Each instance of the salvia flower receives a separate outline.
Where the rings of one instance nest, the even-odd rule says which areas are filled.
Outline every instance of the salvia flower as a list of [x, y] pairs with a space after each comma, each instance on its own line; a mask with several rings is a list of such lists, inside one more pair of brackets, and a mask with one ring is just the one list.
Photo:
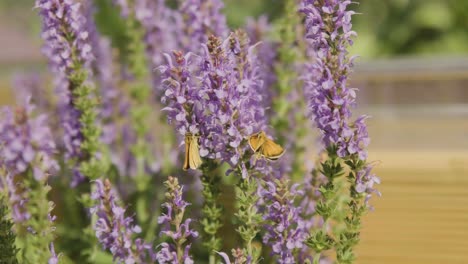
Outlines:
[[[89, 40], [89, 33], [86, 29], [86, 19], [82, 12], [81, 4], [73, 0], [36, 0], [36, 6], [40, 11], [43, 22], [43, 30], [42, 37], [45, 42], [42, 52], [49, 58], [49, 67], [54, 76], [54, 81], [59, 100], [59, 111], [64, 131], [64, 144], [66, 151], [66, 159], [73, 160], [76, 166], [74, 170], [74, 178], [72, 184], [77, 184], [84, 178], [81, 167], [75, 162], [93, 159], [99, 145], [98, 140], [100, 133], [95, 123], [96, 114], [93, 109], [97, 103], [91, 92], [92, 87], [87, 84], [87, 78], [93, 58], [92, 50]], [[95, 176], [88, 170], [86, 176]]]
[[169, 64], [160, 67], [163, 77], [163, 84], [166, 90], [162, 100], [167, 106], [164, 110], [167, 111], [169, 122], [174, 124], [178, 132], [182, 135], [189, 133], [200, 136], [200, 156], [212, 159], [216, 159], [227, 163], [233, 168], [241, 167], [245, 178], [247, 174], [247, 170], [243, 162], [244, 154], [247, 148], [246, 139], [253, 134], [266, 129], [267, 120], [265, 114], [265, 109], [262, 105], [263, 96], [261, 91], [264, 88], [258, 65], [258, 61], [255, 52], [255, 46], [251, 46], [245, 33], [240, 31], [234, 33], [224, 41], [212, 35], [209, 39], [208, 44], [203, 46], [203, 55], [195, 56], [191, 53], [184, 55], [180, 52], [174, 52], [172, 57], [166, 55]]
[[54, 160], [53, 155], [55, 152], [55, 144], [53, 140], [52, 133], [47, 123], [47, 115], [43, 115], [33, 116], [34, 107], [29, 103], [30, 99], [28, 98], [24, 106], [19, 106], [14, 110], [7, 107], [2, 109], [0, 123], [0, 166], [4, 166], [7, 172], [14, 175], [26, 172], [27, 169], [32, 169], [35, 178], [38, 180], [44, 179], [49, 172], [54, 172], [58, 170], [58, 163]]
[[92, 194], [92, 198], [97, 201], [97, 204], [91, 208], [91, 213], [96, 214], [97, 218], [94, 228], [98, 239], [104, 249], [109, 249], [117, 263], [150, 263], [149, 259], [155, 259], [150, 245], [145, 243], [140, 239], [135, 239], [132, 237], [142, 231], [138, 225], [133, 225], [133, 217], [125, 217], [126, 210], [119, 205], [119, 201], [115, 192], [112, 188], [110, 182], [106, 179], [105, 181], [97, 180], [95, 182], [96, 189]]
[[179, 11], [181, 14], [183, 21], [183, 26], [182, 31], [179, 37], [180, 39], [182, 49], [186, 52], [190, 51], [199, 52], [202, 44], [207, 43], [209, 35], [213, 35], [221, 37], [227, 37], [229, 30], [226, 22], [226, 18], [221, 11], [224, 7], [222, 0], [181, 0]]
[[271, 105], [274, 94], [274, 86], [277, 79], [274, 67], [277, 59], [277, 43], [268, 39], [268, 37], [272, 31], [272, 27], [268, 20], [267, 16], [263, 15], [256, 20], [249, 18], [245, 28], [251, 43], [258, 43], [258, 59], [261, 61], [260, 65], [262, 78], [264, 81], [264, 87], [261, 91], [265, 92], [263, 102], [266, 108]]
[[41, 76], [41, 75], [35, 72], [29, 73], [20, 73], [15, 75], [13, 81], [13, 90], [16, 100], [17, 104], [22, 104], [26, 98], [31, 97], [31, 101], [40, 112], [45, 113], [51, 111], [53, 107], [53, 104], [49, 96], [48, 92], [44, 86], [45, 80]]
[[[356, 90], [348, 87], [348, 76], [353, 66], [353, 58], [348, 56], [347, 47], [353, 43], [352, 38], [357, 34], [352, 30], [351, 17], [356, 12], [346, 9], [352, 1], [344, 0], [323, 1], [304, 0], [301, 10], [306, 16], [306, 36], [316, 57], [315, 61], [308, 65], [310, 71], [304, 76], [305, 82], [304, 92], [308, 98], [309, 107], [314, 121], [317, 126], [322, 132], [323, 142], [326, 148], [334, 146], [339, 157], [354, 157], [364, 162], [367, 158], [367, 147], [370, 141], [365, 121], [368, 117], [364, 115], [359, 117], [353, 122], [351, 118], [351, 107], [355, 105]], [[360, 191], [365, 189], [359, 179], [366, 178], [356, 176], [356, 183]], [[379, 181], [367, 179], [370, 185]], [[372, 175], [368, 172], [364, 175]]]
[[354, 89], [348, 87], [348, 75], [351, 71], [352, 59], [348, 58], [346, 48], [352, 42], [351, 38], [356, 34], [351, 29], [350, 18], [354, 11], [346, 11], [346, 6], [352, 2], [339, 0], [326, 1], [321, 4], [317, 1], [305, 0], [301, 9], [306, 16], [306, 36], [316, 57], [314, 62], [308, 65], [309, 71], [306, 72], [304, 90], [314, 122], [322, 132], [324, 146], [336, 145], [338, 149], [338, 154], [343, 157], [349, 154], [349, 140], [354, 134], [350, 124], [351, 113], [350, 109], [355, 103], [356, 94]]
[[263, 242], [272, 247], [272, 254], [277, 256], [278, 263], [296, 263], [293, 253], [294, 250], [302, 248], [304, 240], [307, 236], [307, 231], [305, 227], [304, 222], [300, 217], [301, 209], [294, 204], [295, 198], [303, 195], [303, 191], [297, 190], [298, 184], [289, 187], [289, 181], [282, 179], [275, 179], [275, 180], [267, 182], [265, 188], [259, 192], [266, 204], [264, 219], [268, 222], [265, 226], [266, 233], [263, 237]]
[[12, 209], [12, 217], [15, 223], [20, 223], [29, 219], [31, 215], [27, 208], [27, 199], [25, 186], [21, 184], [21, 175], [31, 170], [35, 179], [39, 181], [47, 179], [48, 175], [58, 171], [59, 166], [53, 157], [55, 150], [55, 144], [53, 140], [51, 131], [47, 125], [47, 117], [43, 115], [32, 117], [33, 106], [29, 104], [28, 98], [26, 105], [17, 107], [14, 112], [9, 108], [2, 109], [0, 116], [0, 167], [3, 167], [7, 173], [4, 184], [7, 188], [10, 202]]
[[223, 259], [224, 260], [224, 264], [249, 264], [253, 263], [251, 257], [247, 257], [244, 252], [244, 250], [238, 248], [236, 249], [232, 249], [231, 253], [234, 258], [234, 262], [232, 262], [227, 254], [223, 252], [217, 252]]
[[167, 202], [162, 205], [166, 208], [166, 213], [159, 217], [158, 222], [163, 225], [162, 234], [170, 238], [171, 242], [161, 244], [159, 251], [156, 256], [156, 259], [161, 263], [175, 263], [188, 264], [193, 263], [191, 256], [189, 256], [190, 243], [186, 243], [189, 239], [198, 237], [198, 232], [191, 230], [190, 223], [193, 221], [189, 218], [184, 219], [185, 208], [189, 205], [182, 197], [183, 189], [179, 184], [177, 178], [170, 176], [165, 183], [167, 190], [166, 195]]

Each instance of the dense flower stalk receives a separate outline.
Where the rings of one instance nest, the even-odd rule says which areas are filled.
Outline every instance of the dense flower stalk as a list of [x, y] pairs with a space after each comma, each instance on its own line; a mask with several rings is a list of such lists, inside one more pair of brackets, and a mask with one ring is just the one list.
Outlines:
[[73, 184], [78, 184], [86, 176], [90, 178], [96, 178], [100, 170], [95, 155], [99, 148], [100, 131], [96, 124], [96, 118], [97, 114], [95, 110], [97, 103], [96, 99], [92, 97], [92, 88], [88, 82], [88, 76], [93, 58], [91, 46], [89, 42], [89, 33], [86, 29], [86, 19], [82, 13], [81, 4], [73, 0], [36, 0], [36, 6], [40, 11], [43, 22], [43, 31], [42, 36], [45, 42], [43, 52], [48, 57], [50, 70], [54, 75], [54, 81], [59, 99], [59, 108], [64, 134], [64, 143], [66, 151], [66, 156], [75, 166]]
[[266, 122], [265, 110], [261, 103], [263, 98], [260, 92], [263, 88], [263, 82], [260, 76], [255, 53], [255, 46], [250, 46], [246, 35], [240, 31], [233, 34], [223, 42], [213, 35], [205, 47], [203, 56], [194, 58], [191, 53], [184, 55], [180, 52], [175, 52], [172, 58], [167, 54], [168, 64], [160, 67], [166, 92], [162, 99], [167, 106], [164, 110], [167, 112], [169, 122], [174, 124], [177, 132], [183, 136], [188, 132], [200, 137], [200, 155], [208, 159], [215, 159], [228, 163], [234, 170], [238, 167], [242, 168], [242, 177], [248, 176], [244, 158], [248, 158], [245, 154], [248, 148], [246, 140], [250, 135], [266, 129]]
[[92, 199], [96, 200], [97, 204], [91, 208], [91, 213], [97, 215], [97, 220], [94, 227], [98, 239], [104, 249], [109, 249], [117, 263], [150, 263], [154, 261], [155, 255], [152, 250], [152, 246], [139, 239], [134, 239], [133, 236], [141, 231], [140, 227], [132, 224], [134, 220], [130, 217], [125, 216], [126, 210], [119, 205], [119, 201], [114, 190], [112, 188], [110, 182], [106, 179], [104, 182], [100, 180], [95, 181], [96, 188], [92, 195]]
[[169, 237], [171, 240], [170, 242], [161, 244], [160, 249], [156, 256], [159, 263], [172, 263], [189, 264], [194, 263], [193, 260], [189, 254], [191, 244], [186, 242], [191, 238], [195, 238], [198, 237], [198, 232], [191, 230], [190, 225], [193, 219], [187, 218], [184, 220], [185, 209], [189, 204], [182, 198], [183, 189], [179, 184], [177, 178], [170, 176], [165, 183], [167, 190], [166, 194], [165, 194], [167, 202], [162, 205], [167, 209], [167, 213], [160, 216], [158, 222], [163, 225], [162, 234]]
[[307, 231], [305, 228], [304, 223], [300, 216], [301, 209], [294, 205], [295, 197], [303, 195], [303, 191], [297, 190], [298, 184], [290, 186], [288, 180], [280, 179], [275, 180], [267, 182], [265, 187], [260, 193], [263, 200], [267, 201], [266, 210], [263, 218], [268, 222], [265, 226], [266, 232], [263, 238], [263, 242], [271, 246], [272, 250], [272, 254], [276, 255], [278, 263], [296, 263], [294, 256], [294, 251], [302, 248], [304, 240], [307, 236]]
[[160, 67], [163, 79], [163, 84], [166, 90], [162, 100], [167, 106], [164, 110], [167, 114], [169, 122], [173, 124], [176, 130], [182, 137], [189, 133], [199, 138], [200, 154], [205, 160], [201, 168], [203, 173], [202, 182], [204, 188], [203, 192], [205, 199], [204, 209], [205, 217], [201, 222], [209, 236], [208, 241], [210, 251], [219, 250], [220, 239], [216, 237], [216, 233], [220, 226], [221, 209], [217, 204], [216, 198], [219, 194], [219, 176], [212, 172], [219, 166], [216, 162], [224, 162], [230, 165], [230, 172], [239, 173], [243, 178], [247, 178], [253, 168], [260, 171], [267, 171], [264, 160], [249, 164], [252, 154], [246, 140], [253, 134], [266, 129], [267, 120], [262, 102], [263, 98], [261, 92], [264, 88], [255, 51], [255, 46], [249, 45], [249, 39], [243, 31], [235, 31], [224, 41], [214, 36], [210, 36], [207, 45], [203, 46], [204, 52], [202, 56], [196, 56], [191, 53], [185, 55], [181, 52], [173, 52], [172, 56], [166, 55], [168, 64]]
[[353, 137], [354, 133], [350, 126], [351, 108], [355, 103], [356, 94], [354, 89], [348, 87], [348, 78], [352, 65], [352, 60], [347, 55], [347, 45], [352, 43], [351, 37], [355, 36], [355, 32], [351, 30], [351, 16], [355, 12], [346, 10], [347, 5], [352, 2], [347, 0], [321, 1], [304, 1], [301, 10], [306, 16], [306, 38], [308, 39], [316, 57], [314, 62], [308, 65], [309, 69], [306, 76], [305, 92], [312, 117], [318, 128], [322, 131], [324, 146], [336, 145], [339, 156], [344, 157], [351, 154], [358, 153], [361, 159], [365, 159], [367, 155], [365, 148], [370, 140], [366, 137], [359, 138], [360, 142], [356, 143]]
[[[164, 52], [169, 52], [174, 49], [178, 49], [180, 45], [178, 42], [179, 34], [182, 27], [182, 20], [180, 12], [177, 12], [166, 6], [165, 0], [137, 0], [134, 5], [135, 13], [135, 17], [139, 22], [144, 32], [143, 40], [145, 44], [146, 53], [148, 58], [148, 66], [151, 71], [161, 65], [164, 61]], [[161, 86], [160, 74], [151, 74], [153, 87], [153, 91], [159, 100], [164, 92]]]
[[97, 85], [101, 103], [98, 110], [100, 122], [102, 125], [102, 133], [100, 138], [105, 145], [109, 147], [108, 151], [110, 160], [119, 170], [120, 175], [134, 175], [135, 168], [135, 161], [130, 150], [131, 145], [134, 144], [135, 136], [129, 127], [129, 115], [130, 101], [128, 97], [119, 87], [120, 76], [117, 74], [118, 70], [114, 63], [113, 50], [109, 39], [101, 35], [98, 31], [94, 20], [95, 8], [91, 1], [86, 1], [84, 7], [86, 18], [86, 28], [89, 33], [89, 41], [92, 46], [92, 50], [95, 60], [93, 60], [91, 66], [95, 80]]
[[54, 160], [53, 155], [55, 151], [55, 144], [53, 140], [51, 131], [47, 125], [47, 117], [43, 115], [32, 117], [34, 107], [30, 105], [28, 98], [26, 105], [17, 107], [15, 111], [9, 108], [3, 108], [1, 112], [0, 131], [0, 167], [4, 169], [6, 174], [2, 185], [8, 189], [12, 217], [15, 223], [21, 223], [29, 219], [32, 215], [27, 210], [27, 200], [25, 197], [26, 191], [21, 183], [18, 183], [30, 169], [34, 178], [39, 181], [46, 179], [48, 174], [53, 173], [58, 170], [58, 163]]
[[367, 147], [370, 141], [365, 123], [366, 116], [362, 116], [353, 122], [351, 118], [351, 107], [355, 105], [356, 90], [348, 87], [348, 76], [353, 65], [353, 59], [348, 56], [347, 47], [353, 43], [351, 38], [357, 35], [352, 29], [351, 16], [356, 13], [347, 9], [351, 1], [345, 0], [322, 1], [318, 0], [303, 0], [301, 10], [305, 14], [306, 36], [315, 56], [315, 61], [308, 66], [309, 71], [304, 78], [306, 80], [305, 91], [312, 117], [317, 127], [321, 130], [323, 143], [328, 152], [329, 159], [321, 164], [324, 175], [329, 181], [319, 189], [324, 199], [317, 205], [317, 209], [326, 221], [336, 210], [336, 205], [333, 201], [339, 191], [336, 179], [345, 173], [341, 164], [345, 163], [350, 169], [348, 177], [351, 183], [350, 190], [350, 198], [347, 209], [344, 209], [346, 230], [338, 236], [336, 242], [331, 242], [331, 238], [324, 232], [313, 233], [309, 240], [310, 244], [318, 252], [325, 247], [335, 246], [338, 263], [352, 263], [355, 259], [353, 248], [359, 241], [360, 219], [367, 208], [367, 202], [372, 192], [377, 192], [373, 187], [374, 183], [379, 183], [378, 178], [371, 173], [371, 166], [366, 163], [367, 155]]
[[53, 225], [54, 217], [50, 214], [54, 206], [46, 197], [51, 188], [46, 185], [48, 177], [58, 170], [58, 163], [54, 160], [55, 146], [50, 129], [47, 124], [47, 119], [45, 115], [32, 116], [34, 107], [29, 104], [29, 97], [25, 105], [17, 107], [14, 112], [9, 108], [2, 108], [0, 126], [0, 170], [6, 175], [2, 175], [0, 187], [8, 199], [19, 243], [23, 249], [19, 258], [22, 262], [27, 261], [34, 263], [45, 263], [52, 257], [48, 247], [54, 238], [53, 233], [55, 229]]
[[[263, 88], [258, 92], [263, 92], [262, 96], [263, 98], [262, 103], [267, 108], [271, 107], [273, 98], [276, 94], [274, 86], [278, 79], [274, 67], [277, 60], [278, 43], [269, 39], [269, 37], [273, 32], [272, 26], [269, 22], [267, 16], [263, 15], [256, 20], [249, 18], [247, 21], [245, 28], [251, 44], [258, 44], [258, 58], [256, 58], [262, 62], [259, 63], [261, 75], [264, 81]], [[270, 116], [273, 113], [269, 113]]]
[[289, 164], [290, 168], [289, 176], [294, 180], [301, 179], [305, 173], [303, 165], [306, 159], [304, 153], [305, 148], [298, 142], [303, 142], [304, 138], [307, 134], [307, 119], [304, 115], [305, 104], [303, 99], [304, 95], [301, 89], [301, 82], [300, 73], [304, 67], [303, 66], [304, 55], [299, 44], [298, 34], [301, 30], [300, 25], [301, 19], [297, 11], [297, 0], [286, 0], [284, 4], [283, 15], [276, 25], [274, 33], [278, 43], [276, 48], [277, 56], [273, 65], [277, 80], [275, 83], [275, 92], [271, 107], [274, 114], [271, 119], [274, 128], [278, 133], [278, 142], [284, 146], [288, 151], [283, 158], [285, 163]]
[[201, 45], [207, 43], [209, 36], [214, 35], [223, 38], [229, 34], [229, 29], [226, 22], [226, 17], [221, 12], [224, 7], [222, 0], [180, 0], [179, 13], [180, 11], [183, 21], [183, 26], [179, 38], [181, 48], [185, 52], [191, 51], [198, 52], [201, 50]]

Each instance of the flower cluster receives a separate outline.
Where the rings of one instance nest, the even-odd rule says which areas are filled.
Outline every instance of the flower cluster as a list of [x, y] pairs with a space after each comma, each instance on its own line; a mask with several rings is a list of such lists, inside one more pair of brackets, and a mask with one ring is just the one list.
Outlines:
[[[80, 3], [73, 0], [37, 0], [36, 5], [42, 17], [43, 23], [42, 37], [45, 42], [42, 52], [49, 58], [49, 67], [55, 78], [54, 82], [59, 99], [58, 108], [64, 132], [64, 144], [66, 151], [66, 158], [70, 160], [90, 160], [98, 149], [98, 138], [100, 134], [99, 130], [96, 126], [94, 108], [96, 104], [91, 92], [92, 88], [86, 84], [93, 57], [92, 50], [89, 40], [89, 33], [86, 29], [86, 19], [82, 11]], [[83, 169], [90, 170], [75, 164], [73, 183], [74, 185], [84, 180]], [[88, 177], [92, 176], [90, 171], [87, 171]]]
[[327, 1], [322, 5], [314, 3], [317, 1], [304, 1], [301, 10], [306, 16], [306, 36], [315, 55], [315, 61], [307, 66], [309, 70], [305, 77], [305, 93], [314, 122], [322, 132], [324, 145], [328, 146], [335, 144], [338, 148], [338, 152], [341, 158], [359, 151], [364, 151], [365, 146], [359, 145], [360, 149], [356, 149], [354, 144], [350, 146], [350, 139], [355, 134], [350, 126], [351, 108], [355, 103], [356, 94], [354, 89], [348, 87], [347, 81], [352, 65], [352, 60], [347, 57], [346, 46], [352, 42], [351, 38], [356, 34], [351, 30], [350, 17], [355, 12], [345, 10], [350, 1], [333, 0], [335, 1]]
[[254, 44], [258, 44], [258, 60], [262, 61], [260, 63], [262, 78], [264, 81], [264, 88], [260, 90], [264, 92], [262, 101], [265, 107], [269, 107], [275, 94], [274, 84], [278, 81], [274, 68], [276, 61], [278, 44], [267, 39], [267, 36], [273, 32], [272, 26], [269, 22], [267, 16], [263, 15], [256, 20], [252, 19], [253, 18], [248, 19], [245, 28], [251, 43]]
[[17, 184], [17, 176], [31, 170], [35, 179], [39, 181], [46, 179], [48, 175], [58, 171], [58, 164], [53, 157], [55, 150], [55, 144], [53, 140], [51, 131], [47, 125], [47, 117], [43, 115], [32, 117], [34, 107], [30, 105], [28, 99], [26, 105], [17, 107], [14, 112], [9, 108], [2, 108], [0, 126], [0, 167], [5, 168], [7, 174], [5, 179], [12, 207], [12, 215], [15, 222], [22, 222], [30, 218], [30, 214], [26, 209], [25, 188]]
[[159, 217], [158, 222], [163, 225], [163, 229], [161, 233], [165, 235], [171, 239], [171, 242], [167, 243], [163, 243], [160, 245], [160, 249], [155, 258], [161, 263], [180, 263], [189, 264], [194, 263], [189, 253], [191, 244], [184, 245], [189, 239], [198, 237], [198, 232], [194, 231], [190, 229], [190, 223], [193, 221], [189, 218], [184, 219], [185, 208], [189, 205], [182, 197], [183, 189], [179, 184], [177, 178], [170, 176], [165, 183], [167, 190], [166, 195], [167, 202], [162, 205], [167, 209], [167, 213]]
[[50, 128], [48, 127], [46, 115], [40, 115], [33, 117], [34, 106], [29, 103], [30, 99], [28, 98], [24, 106], [18, 106], [14, 111], [7, 107], [1, 110], [0, 133], [0, 166], [4, 166], [9, 174], [14, 175], [24, 173], [28, 169], [32, 169], [35, 179], [40, 180], [46, 178], [48, 174], [58, 170], [58, 164], [53, 157], [55, 150], [55, 145]]
[[174, 52], [175, 66], [168, 55], [168, 65], [161, 67], [166, 92], [162, 102], [169, 106], [164, 109], [168, 112], [169, 122], [174, 122], [177, 131], [184, 136], [187, 132], [200, 136], [200, 156], [212, 159], [218, 159], [229, 164], [234, 168], [241, 164], [245, 178], [247, 172], [243, 163], [241, 163], [246, 148], [245, 139], [255, 133], [266, 129], [266, 123], [265, 110], [262, 106], [263, 95], [262, 97], [263, 82], [260, 75], [255, 53], [255, 46], [250, 46], [247, 35], [241, 31], [233, 32], [224, 42], [214, 36], [210, 37], [208, 43], [204, 48], [204, 53], [201, 57], [197, 57], [199, 63], [192, 63], [191, 58], [194, 56], [190, 53], [184, 56], [179, 52]]
[[181, 44], [181, 47], [185, 52], [190, 51], [198, 52], [203, 44], [207, 42], [210, 35], [213, 35], [221, 37], [227, 37], [229, 30], [227, 25], [225, 16], [220, 12], [224, 7], [222, 0], [185, 0], [181, 2], [180, 10], [179, 8], [183, 21], [182, 31], [179, 36]]
[[40, 262], [50, 258], [48, 250], [35, 254], [32, 248], [44, 246], [43, 242], [52, 244], [53, 238], [52, 233], [54, 229], [52, 225], [55, 217], [50, 214], [54, 205], [47, 200], [47, 194], [51, 187], [45, 186], [49, 176], [55, 174], [60, 167], [54, 157], [56, 150], [51, 131], [47, 123], [46, 115], [33, 116], [34, 107], [30, 103], [29, 96], [25, 104], [17, 107], [14, 111], [6, 106], [0, 113], [0, 169], [4, 169], [6, 174], [1, 179], [0, 190], [5, 191], [7, 195], [11, 209], [11, 213], [17, 232], [21, 234], [18, 238], [23, 241], [27, 241], [30, 246], [24, 249], [25, 254]]
[[263, 242], [271, 246], [273, 254], [278, 256], [278, 263], [295, 263], [293, 250], [302, 248], [303, 242], [307, 236], [307, 231], [300, 216], [301, 209], [294, 205], [295, 197], [303, 195], [303, 191], [297, 190], [298, 185], [296, 184], [290, 187], [288, 181], [284, 180], [275, 180], [272, 182], [267, 182], [265, 188], [260, 191], [260, 195], [264, 201], [267, 201], [266, 210], [264, 217], [267, 222], [265, 228], [267, 232], [263, 238]]
[[[348, 58], [347, 47], [353, 43], [351, 38], [357, 35], [352, 29], [351, 17], [355, 12], [346, 9], [352, 1], [344, 0], [337, 0], [320, 3], [310, 0], [304, 0], [301, 10], [306, 16], [306, 36], [316, 57], [315, 62], [308, 65], [310, 70], [305, 77], [305, 93], [308, 97], [310, 110], [316, 125], [321, 130], [325, 147], [335, 146], [338, 156], [343, 158], [356, 155], [359, 160], [365, 161], [367, 157], [367, 150], [370, 140], [365, 122], [368, 116], [361, 116], [352, 123], [351, 118], [351, 108], [355, 103], [356, 94], [355, 89], [348, 87], [348, 76], [353, 66], [353, 58]], [[368, 177], [359, 177], [359, 186], [363, 185], [362, 181], [371, 184], [378, 182], [373, 175]], [[363, 191], [362, 186], [358, 190]]]
[[141, 231], [140, 227], [132, 224], [134, 218], [125, 216], [125, 209], [118, 205], [119, 202], [115, 192], [112, 188], [109, 179], [104, 181], [96, 180], [95, 185], [96, 189], [92, 194], [92, 199], [97, 201], [97, 204], [91, 208], [91, 213], [96, 214], [98, 218], [94, 227], [97, 237], [104, 248], [110, 250], [115, 260], [124, 263], [149, 263], [148, 259], [154, 260], [155, 256], [150, 245], [144, 242], [140, 239], [133, 239], [133, 236]]

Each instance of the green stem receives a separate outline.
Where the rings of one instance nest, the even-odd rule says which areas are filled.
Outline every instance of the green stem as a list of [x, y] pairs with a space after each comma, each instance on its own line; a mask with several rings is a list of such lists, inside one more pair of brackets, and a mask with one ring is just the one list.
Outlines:
[[321, 255], [321, 253], [317, 253], [314, 257], [313, 264], [319, 264]]
[[210, 257], [210, 264], [215, 263], [216, 259], [215, 251], [219, 251], [221, 247], [221, 240], [218, 235], [218, 231], [222, 225], [222, 215], [223, 211], [222, 207], [219, 203], [220, 192], [221, 176], [219, 175], [218, 166], [213, 160], [207, 160], [202, 164], [201, 169], [203, 174], [201, 178], [203, 189], [202, 193], [204, 198], [204, 202], [202, 210], [203, 216], [201, 222], [203, 229], [203, 243], [208, 249]]

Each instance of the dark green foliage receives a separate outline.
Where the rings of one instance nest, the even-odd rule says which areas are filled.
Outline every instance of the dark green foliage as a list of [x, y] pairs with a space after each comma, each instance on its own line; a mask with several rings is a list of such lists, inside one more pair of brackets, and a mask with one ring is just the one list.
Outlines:
[[8, 209], [6, 205], [5, 201], [2, 196], [0, 199], [0, 264], [17, 264], [18, 262], [16, 256], [19, 250], [15, 245], [15, 239], [16, 237], [13, 231], [13, 224], [8, 217]]
[[319, 253], [326, 250], [330, 249], [334, 246], [335, 242], [334, 239], [325, 232], [323, 230], [319, 230], [309, 236], [305, 242], [305, 243], [315, 251]]
[[262, 215], [258, 212], [257, 205], [259, 198], [256, 194], [257, 190], [257, 180], [253, 178], [244, 179], [240, 178], [239, 182], [235, 189], [236, 193], [236, 197], [237, 213], [235, 214], [239, 222], [239, 226], [236, 230], [242, 238], [247, 255], [253, 257], [252, 263], [256, 263], [261, 253], [258, 249], [252, 246], [252, 243], [254, 239], [260, 231], [261, 226], [263, 222]]
[[204, 202], [202, 210], [203, 216], [200, 222], [203, 228], [203, 233], [202, 235], [204, 244], [207, 248], [210, 255], [210, 260], [214, 257], [215, 251], [219, 251], [221, 248], [221, 242], [220, 235], [218, 232], [222, 225], [222, 219], [223, 209], [219, 204], [221, 177], [216, 170], [218, 166], [213, 160], [205, 160], [201, 167], [201, 170], [203, 174], [201, 178], [203, 189], [202, 194], [204, 198]]

